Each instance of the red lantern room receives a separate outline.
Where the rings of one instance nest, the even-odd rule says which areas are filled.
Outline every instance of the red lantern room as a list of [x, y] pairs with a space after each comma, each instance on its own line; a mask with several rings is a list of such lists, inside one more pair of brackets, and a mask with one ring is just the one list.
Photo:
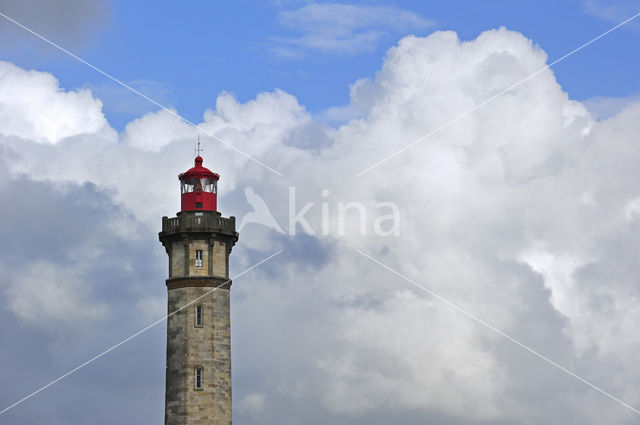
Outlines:
[[217, 183], [219, 179], [219, 175], [202, 166], [203, 158], [198, 155], [195, 159], [195, 166], [184, 173], [180, 174], [179, 178], [181, 185], [181, 211], [217, 211]]

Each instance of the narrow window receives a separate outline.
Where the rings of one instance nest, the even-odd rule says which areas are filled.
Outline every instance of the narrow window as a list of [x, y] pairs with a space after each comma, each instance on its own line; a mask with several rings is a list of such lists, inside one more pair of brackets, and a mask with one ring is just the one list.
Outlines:
[[203, 262], [202, 258], [203, 252], [202, 250], [196, 250], [195, 253], [195, 267], [203, 267]]
[[201, 367], [197, 367], [195, 370], [195, 388], [198, 389], [202, 389], [203, 385], [202, 384], [202, 378], [203, 376], [202, 369]]
[[201, 305], [197, 305], [196, 308], [195, 313], [196, 311], [195, 320], [195, 325], [198, 326], [202, 326], [202, 307]]

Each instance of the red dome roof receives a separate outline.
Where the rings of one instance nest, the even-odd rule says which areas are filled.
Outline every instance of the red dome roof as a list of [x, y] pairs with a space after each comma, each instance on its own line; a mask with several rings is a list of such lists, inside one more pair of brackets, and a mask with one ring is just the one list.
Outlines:
[[195, 159], [195, 166], [190, 169], [184, 173], [180, 174], [179, 179], [181, 180], [185, 178], [211, 178], [219, 181], [219, 175], [202, 166], [203, 160], [201, 156], [197, 156]]

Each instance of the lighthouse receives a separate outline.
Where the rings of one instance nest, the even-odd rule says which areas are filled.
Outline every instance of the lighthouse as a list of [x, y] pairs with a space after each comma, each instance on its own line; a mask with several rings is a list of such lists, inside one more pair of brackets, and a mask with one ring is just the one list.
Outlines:
[[198, 155], [192, 168], [178, 176], [181, 193], [181, 210], [173, 217], [163, 217], [159, 238], [168, 255], [169, 263], [166, 284], [168, 292], [165, 415], [165, 425], [192, 424], [231, 425], [232, 419], [230, 312], [229, 256], [239, 234], [235, 231], [235, 217], [224, 218], [217, 210], [217, 194], [219, 175], [204, 167], [202, 157]]

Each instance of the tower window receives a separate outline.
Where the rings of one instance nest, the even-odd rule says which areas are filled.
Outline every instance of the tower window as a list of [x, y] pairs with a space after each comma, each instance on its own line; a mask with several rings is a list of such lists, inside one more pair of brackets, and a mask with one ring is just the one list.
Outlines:
[[203, 267], [203, 258], [202, 260], [203, 255], [203, 251], [201, 250], [196, 250], [195, 253], [195, 267]]
[[198, 367], [196, 368], [195, 369], [195, 389], [202, 389], [203, 387], [203, 371], [202, 367]]
[[195, 311], [195, 326], [202, 326], [202, 314], [203, 314], [201, 305], [197, 305]]

